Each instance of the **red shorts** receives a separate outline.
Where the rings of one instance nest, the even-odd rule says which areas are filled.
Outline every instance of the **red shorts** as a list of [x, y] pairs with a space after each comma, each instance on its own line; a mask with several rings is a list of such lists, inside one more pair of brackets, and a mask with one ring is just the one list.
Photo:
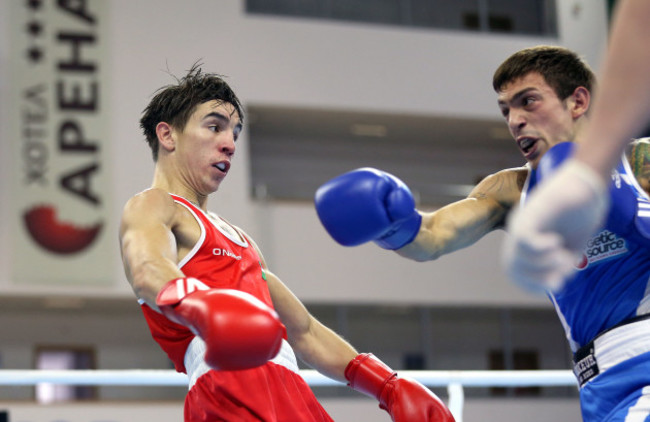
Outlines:
[[237, 371], [219, 371], [211, 370], [202, 375], [191, 388], [185, 400], [184, 415], [185, 422], [214, 422], [221, 421], [228, 422], [251, 421], [280, 422], [298, 422], [333, 421], [317, 400], [310, 388], [302, 377], [284, 366], [269, 362], [263, 366], [253, 369]]

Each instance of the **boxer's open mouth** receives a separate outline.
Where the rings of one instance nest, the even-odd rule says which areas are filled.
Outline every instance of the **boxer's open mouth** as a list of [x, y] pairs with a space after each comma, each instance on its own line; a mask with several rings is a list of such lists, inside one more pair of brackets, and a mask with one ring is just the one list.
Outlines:
[[214, 164], [213, 166], [223, 172], [227, 172], [229, 168], [229, 163], [225, 161]]
[[537, 141], [537, 139], [528, 137], [523, 137], [518, 139], [518, 143], [519, 147], [524, 154], [528, 154], [534, 146]]

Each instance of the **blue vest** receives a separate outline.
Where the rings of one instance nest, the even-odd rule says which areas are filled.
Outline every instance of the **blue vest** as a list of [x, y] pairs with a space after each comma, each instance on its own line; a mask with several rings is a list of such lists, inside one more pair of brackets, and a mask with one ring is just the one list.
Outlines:
[[[591, 239], [583, 251], [583, 255], [576, 265], [578, 270], [566, 283], [563, 289], [550, 296], [565, 330], [567, 338], [573, 351], [588, 343], [600, 333], [633, 317], [650, 313], [650, 202], [648, 196], [638, 184], [625, 158], [623, 158], [617, 169], [612, 174], [612, 183], [610, 188], [611, 206], [606, 223]], [[538, 170], [530, 170], [521, 198], [522, 203], [541, 177]]]

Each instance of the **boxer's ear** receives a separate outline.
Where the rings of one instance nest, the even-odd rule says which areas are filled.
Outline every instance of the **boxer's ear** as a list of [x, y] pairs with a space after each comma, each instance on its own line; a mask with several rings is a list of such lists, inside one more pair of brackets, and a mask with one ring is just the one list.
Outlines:
[[590, 105], [591, 95], [588, 89], [582, 86], [578, 86], [574, 91], [571, 96], [569, 96], [567, 100], [567, 104], [571, 111], [573, 119], [576, 119], [586, 114], [589, 109]]
[[174, 129], [169, 123], [165, 122], [159, 122], [156, 126], [156, 132], [159, 143], [162, 148], [169, 152], [173, 151], [175, 148], [175, 144]]

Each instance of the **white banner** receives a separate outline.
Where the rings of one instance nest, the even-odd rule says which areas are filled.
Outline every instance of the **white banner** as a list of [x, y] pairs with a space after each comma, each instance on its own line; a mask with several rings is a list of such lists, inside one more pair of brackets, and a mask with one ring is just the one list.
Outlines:
[[107, 10], [109, 2], [97, 0], [11, 0], [11, 72], [9, 76], [11, 89], [11, 140], [13, 151], [11, 213], [12, 223], [12, 279], [18, 284], [77, 285], [98, 285], [110, 282], [117, 247], [115, 233], [108, 232], [110, 205], [110, 188], [108, 135], [107, 96], [108, 91]]

